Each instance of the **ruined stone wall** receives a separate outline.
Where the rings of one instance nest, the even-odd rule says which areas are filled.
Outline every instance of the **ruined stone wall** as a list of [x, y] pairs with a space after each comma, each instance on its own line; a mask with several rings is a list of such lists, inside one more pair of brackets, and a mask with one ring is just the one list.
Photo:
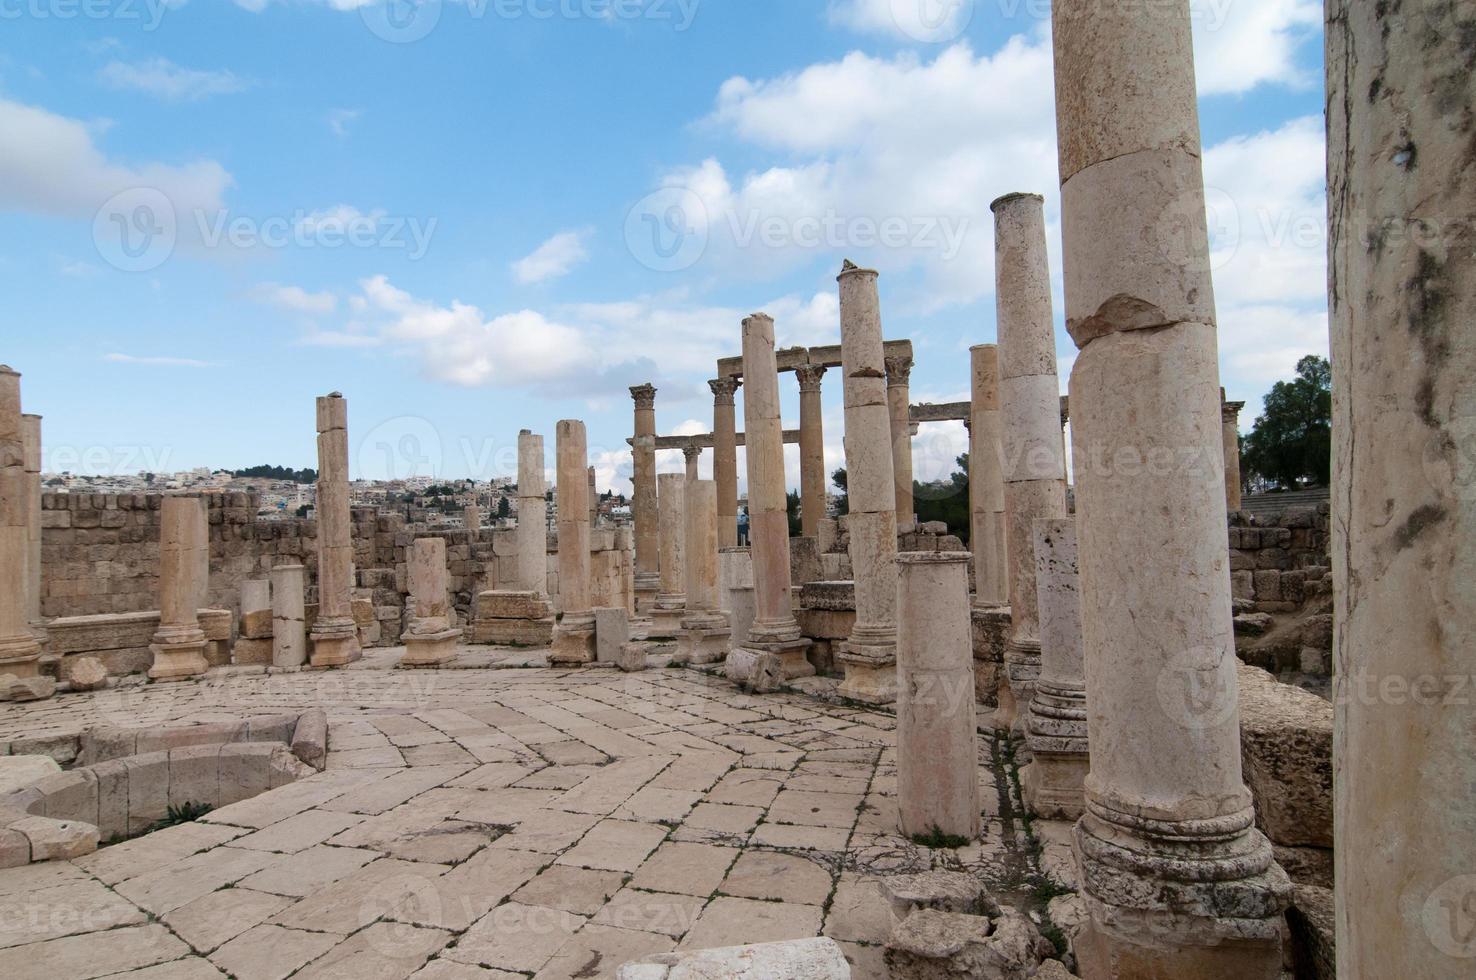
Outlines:
[[1325, 593], [1328, 586], [1330, 516], [1328, 503], [1324, 503], [1315, 508], [1291, 510], [1283, 514], [1252, 519], [1243, 513], [1230, 514], [1229, 540], [1233, 598], [1254, 602], [1257, 613], [1294, 612], [1311, 597]]

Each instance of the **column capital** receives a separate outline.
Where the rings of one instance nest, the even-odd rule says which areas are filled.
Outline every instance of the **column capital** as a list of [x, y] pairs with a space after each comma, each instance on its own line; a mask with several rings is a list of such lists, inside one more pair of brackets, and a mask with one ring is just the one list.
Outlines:
[[742, 379], [731, 377], [708, 380], [708, 385], [713, 393], [715, 405], [735, 405], [735, 392], [742, 384]]
[[1238, 423], [1239, 414], [1246, 404], [1245, 402], [1228, 402], [1222, 402], [1221, 410], [1223, 423]]
[[633, 386], [629, 389], [638, 410], [654, 408], [654, 402], [657, 390], [652, 384], [646, 384]]
[[693, 445], [683, 446], [682, 450], [685, 460], [690, 463], [699, 460], [702, 450], [700, 446]]
[[888, 387], [894, 387], [908, 385], [910, 381], [910, 373], [914, 363], [911, 356], [885, 356], [884, 361]]
[[814, 364], [806, 364], [795, 368], [794, 372], [798, 380], [801, 393], [819, 393], [821, 389], [821, 381], [827, 369], [824, 365]]

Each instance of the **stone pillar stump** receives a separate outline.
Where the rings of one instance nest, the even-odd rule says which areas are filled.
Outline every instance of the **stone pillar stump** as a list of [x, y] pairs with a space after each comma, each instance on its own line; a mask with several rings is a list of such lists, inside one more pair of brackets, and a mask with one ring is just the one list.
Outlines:
[[562, 614], [555, 629], [550, 652], [550, 663], [557, 665], [581, 665], [593, 662], [595, 655], [594, 615], [590, 587], [590, 534], [588, 501], [587, 438], [584, 422], [575, 420], [558, 421], [556, 432], [559, 597]]
[[686, 608], [682, 618], [676, 656], [677, 662], [704, 664], [719, 662], [727, 656], [731, 635], [727, 618], [721, 611], [718, 593], [718, 556], [716, 514], [716, 487], [714, 481], [691, 480], [685, 486], [685, 541], [684, 558], [686, 582]]
[[686, 476], [678, 473], [664, 473], [658, 475], [660, 562], [659, 589], [655, 604], [649, 612], [652, 623], [650, 636], [675, 637], [678, 633], [686, 602], [686, 573], [684, 563], [685, 541], [685, 498]]
[[28, 574], [31, 533], [30, 526], [29, 482], [25, 464], [25, 429], [21, 409], [20, 374], [0, 364], [0, 673], [9, 673], [21, 678], [38, 676], [41, 646], [31, 627], [28, 614]]
[[406, 650], [401, 659], [401, 667], [436, 667], [454, 660], [461, 633], [451, 621], [454, 614], [448, 592], [448, 584], [445, 541], [440, 538], [422, 538], [414, 541], [409, 553], [409, 582], [411, 593], [411, 617], [402, 637]]
[[208, 558], [209, 542], [208, 501], [202, 494], [170, 494], [161, 501], [159, 578], [160, 596], [160, 625], [151, 642], [153, 662], [148, 674], [155, 681], [182, 681], [204, 674], [209, 666], [204, 655], [206, 639], [198, 618], [198, 598], [204, 587], [197, 581], [203, 552]]

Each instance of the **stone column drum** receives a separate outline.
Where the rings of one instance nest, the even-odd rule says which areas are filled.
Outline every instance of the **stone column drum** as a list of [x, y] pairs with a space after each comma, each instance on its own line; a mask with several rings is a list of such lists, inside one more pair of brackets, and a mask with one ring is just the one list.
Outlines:
[[735, 378], [720, 378], [707, 382], [714, 395], [713, 454], [713, 474], [717, 489], [717, 505], [719, 544], [724, 548], [737, 546], [737, 478], [735, 393], [742, 380]]
[[1011, 629], [1004, 656], [1008, 688], [1001, 684], [998, 722], [1019, 728], [1040, 670], [1040, 644], [1033, 537], [1033, 521], [1066, 516], [1064, 452], [1060, 424], [1060, 399], [1042, 205], [1044, 199], [1035, 194], [1010, 194], [991, 203], [995, 216], [996, 294], [1001, 415], [1004, 450], [1004, 478]]
[[273, 665], [277, 667], [301, 667], [308, 659], [305, 617], [305, 568], [301, 565], [285, 565], [273, 568], [270, 573], [273, 629]]
[[1086, 811], [1074, 830], [1077, 864], [1090, 919], [1076, 943], [1083, 978], [1173, 977], [1272, 980], [1282, 972], [1281, 932], [1289, 885], [1255, 820], [1242, 772], [1228, 556], [1215, 320], [1204, 201], [1188, 0], [1149, 5], [1056, 0], [1053, 21], [1067, 328], [1080, 350], [1072, 372], [1070, 398], [1091, 767], [1085, 786]]
[[28, 612], [28, 577], [30, 542], [29, 482], [25, 466], [25, 431], [21, 410], [20, 374], [0, 364], [0, 673], [9, 673], [21, 678], [38, 676], [41, 645], [31, 629]]
[[971, 347], [972, 389], [970, 432], [970, 463], [971, 547], [975, 564], [975, 608], [994, 608], [1008, 604], [1008, 576], [1003, 468], [1003, 439], [999, 399], [998, 350], [996, 345], [988, 344]]
[[634, 432], [632, 441], [633, 483], [632, 511], [635, 549], [635, 584], [637, 612], [644, 615], [654, 603], [659, 584], [659, 520], [655, 446], [656, 428], [654, 402], [657, 390], [652, 384], [632, 386], [630, 392], [635, 403]]
[[481, 528], [481, 515], [479, 506], [473, 502], [465, 506], [463, 512], [463, 525], [465, 529], [471, 532], [475, 535]]
[[821, 384], [826, 368], [822, 365], [802, 365], [795, 370], [800, 392], [800, 418], [801, 532], [804, 537], [818, 537], [820, 521], [826, 517], [826, 486], [827, 478], [824, 454], [823, 415]]
[[161, 500], [159, 577], [160, 599], [160, 625], [152, 640], [153, 663], [148, 673], [155, 681], [181, 681], [203, 674], [209, 668], [204, 653], [206, 639], [198, 619], [198, 598], [203, 590], [197, 580], [202, 550], [208, 554], [209, 542], [208, 501], [201, 494], [170, 494]]
[[685, 548], [685, 494], [686, 478], [683, 474], [665, 473], [658, 475], [660, 522], [660, 587], [655, 606], [650, 610], [652, 636], [673, 637], [677, 635], [686, 601], [685, 591], [686, 575], [683, 561]]
[[518, 439], [518, 517], [515, 537], [517, 548], [516, 569], [517, 589], [541, 597], [548, 596], [547, 541], [547, 490], [544, 466], [544, 437], [522, 429]]
[[686, 603], [678, 641], [676, 658], [678, 662], [705, 664], [720, 662], [727, 655], [731, 635], [727, 619], [721, 611], [718, 593], [718, 555], [716, 513], [716, 487], [714, 481], [690, 480], [685, 485], [685, 537], [684, 558]]
[[596, 474], [595, 467], [587, 467], [587, 485], [588, 523], [592, 530], [598, 525], [598, 505], [599, 497], [596, 484]]
[[1222, 408], [1222, 432], [1225, 467], [1225, 483], [1227, 510], [1231, 512], [1239, 511], [1242, 503], [1241, 453], [1239, 439], [1239, 415], [1246, 403], [1224, 401], [1224, 390], [1221, 388]]
[[1038, 815], [1052, 819], [1076, 820], [1084, 810], [1083, 785], [1089, 766], [1087, 715], [1082, 640], [1075, 521], [1070, 518], [1035, 520], [1033, 536], [1042, 655], [1041, 671], [1026, 718], [1026, 741], [1033, 761], [1019, 772], [1026, 804]]
[[27, 537], [26, 600], [27, 618], [33, 634], [44, 648], [48, 641], [45, 619], [42, 614], [42, 498], [41, 472], [42, 458], [42, 416], [26, 413], [22, 416], [24, 439], [24, 468], [26, 476], [27, 506]]
[[895, 486], [894, 490], [896, 519], [899, 530], [911, 530], [915, 525], [913, 484], [912, 438], [916, 431], [910, 420], [910, 375], [913, 365], [912, 357], [893, 356], [884, 358]]
[[348, 478], [347, 404], [340, 392], [317, 398], [319, 475], [316, 506], [318, 530], [318, 611], [311, 630], [313, 644], [311, 662], [314, 667], [342, 666], [358, 659], [361, 655], [352, 608], [351, 592], [354, 576], [351, 519]]
[[588, 503], [587, 438], [584, 422], [564, 419], [556, 424], [556, 457], [559, 585], [562, 614], [555, 629], [550, 652], [550, 662], [557, 665], [579, 665], [593, 662], [595, 655], [594, 614], [590, 596], [590, 533]]
[[877, 272], [856, 267], [847, 260], [838, 278], [845, 415], [844, 441], [848, 479], [849, 513], [847, 520], [849, 551], [855, 584], [856, 620], [851, 635], [837, 652], [846, 674], [839, 691], [849, 698], [876, 704], [891, 702], [896, 696], [897, 505], [893, 429], [889, 410], [887, 372], [884, 361]]
[[788, 679], [815, 674], [805, 655], [810, 642], [802, 637], [792, 608], [789, 536], [786, 501], [782, 430], [773, 319], [757, 312], [743, 321], [743, 366], [747, 390], [745, 396], [745, 431], [751, 544], [755, 592], [755, 615], [747, 636], [741, 639], [743, 648], [758, 654], [772, 654], [780, 660], [783, 675]]
[[897, 778], [901, 835], [908, 837], [942, 834], [974, 840], [981, 832], [976, 722], [967, 576], [968, 553], [916, 552], [896, 556], [898, 608]]
[[414, 541], [409, 554], [409, 579], [412, 615], [402, 638], [406, 650], [401, 659], [401, 667], [438, 667], [455, 659], [457, 644], [461, 637], [461, 631], [455, 628], [452, 619], [454, 615], [448, 592], [445, 540], [438, 538], [422, 538]]
[[1326, 5], [1331, 346], [1333, 382], [1332, 546], [1335, 637], [1334, 743], [1336, 955], [1338, 977], [1468, 978], [1476, 968], [1476, 754], [1472, 750], [1476, 716], [1470, 678], [1476, 666], [1476, 281], [1476, 171], [1472, 165], [1476, 79], [1471, 70], [1472, 9], [1469, 3], [1384, 4], [1331, 0]]

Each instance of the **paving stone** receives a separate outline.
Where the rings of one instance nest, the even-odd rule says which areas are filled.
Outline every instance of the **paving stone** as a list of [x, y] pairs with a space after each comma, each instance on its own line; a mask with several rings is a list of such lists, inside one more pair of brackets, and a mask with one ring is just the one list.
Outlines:
[[85, 878], [81, 880], [69, 880], [51, 887], [27, 891], [23, 901], [0, 899], [0, 948], [41, 942], [64, 936], [99, 931], [119, 926], [140, 924], [147, 920], [145, 913], [95, 880]]
[[273, 917], [272, 922], [309, 930], [347, 935], [388, 914], [412, 896], [426, 893], [427, 884], [447, 871], [443, 866], [381, 858], [312, 893]]
[[815, 827], [787, 824], [763, 823], [755, 829], [750, 839], [749, 844], [779, 849], [808, 850], [827, 852], [844, 852], [851, 833], [840, 828]]
[[863, 798], [859, 795], [797, 791], [786, 788], [779, 793], [768, 812], [768, 819], [773, 822], [841, 828], [851, 828], [856, 822], [858, 809]]
[[540, 970], [584, 923], [585, 918], [560, 910], [509, 902], [490, 912], [478, 921], [442, 955], [448, 959], [512, 971], [530, 973]]
[[449, 932], [410, 926], [401, 923], [381, 922], [372, 925], [338, 945], [293, 976], [297, 980], [404, 980], [417, 971], [453, 937]]
[[658, 823], [678, 824], [701, 798], [700, 792], [659, 788], [648, 785], [637, 792], [616, 810], [612, 816], [624, 819]]
[[610, 819], [596, 824], [577, 845], [562, 854], [557, 860], [558, 864], [617, 871], [634, 872], [666, 837], [666, 829], [657, 825]]
[[468, 791], [472, 794], [464, 804], [455, 810], [455, 816], [460, 819], [479, 823], [513, 827], [525, 822], [558, 799], [560, 794], [554, 791], [512, 788], [506, 788], [496, 791]]
[[493, 847], [527, 850], [550, 854], [558, 854], [586, 835], [602, 819], [595, 815], [570, 813], [562, 811], [542, 809], [535, 812], [512, 832], [500, 838], [494, 843]]
[[190, 856], [158, 869], [126, 880], [115, 886], [116, 892], [148, 911], [161, 916], [220, 888], [241, 880], [269, 866], [292, 859], [285, 856], [256, 851], [224, 847]]
[[844, 872], [839, 877], [832, 901], [826, 915], [823, 934], [835, 939], [848, 942], [885, 943], [895, 922], [891, 902], [882, 892], [876, 880]]
[[410, 980], [526, 980], [525, 975], [490, 969], [443, 959], [434, 959], [413, 975]]
[[198, 952], [207, 953], [266, 920], [291, 903], [292, 899], [243, 887], [234, 887], [213, 892], [170, 912], [161, 920]]
[[556, 865], [546, 869], [513, 894], [513, 900], [526, 905], [542, 906], [561, 910], [590, 917], [621, 889], [625, 876], [619, 872], [592, 870]]
[[295, 853], [317, 845], [364, 820], [360, 815], [321, 810], [308, 810], [233, 841], [232, 846], [272, 852]]
[[227, 980], [226, 975], [203, 957], [191, 956], [138, 970], [116, 975], [125, 977], [129, 980]]
[[283, 861], [243, 879], [240, 884], [245, 887], [284, 896], [301, 898], [349, 875], [377, 859], [379, 855], [372, 850], [316, 845], [293, 855], [291, 861]]
[[474, 768], [469, 765], [457, 766], [428, 766], [406, 769], [341, 795], [323, 805], [324, 809], [370, 815], [383, 813], [430, 789], [457, 777]]
[[723, 777], [706, 797], [707, 802], [735, 804], [762, 807], [768, 807], [785, 783], [773, 771], [744, 768], [733, 770]]
[[338, 944], [342, 937], [323, 933], [304, 931], [271, 924], [256, 926], [222, 946], [209, 956], [211, 962], [238, 980], [282, 980]]
[[717, 897], [707, 905], [692, 928], [680, 943], [681, 949], [704, 949], [802, 938], [817, 935], [822, 927], [820, 907], [731, 897]]
[[133, 970], [176, 959], [190, 953], [189, 947], [173, 936], [162, 925], [152, 924], [128, 927], [63, 938], [0, 950], [0, 976], [10, 980], [87, 980], [109, 974]]
[[720, 887], [722, 893], [743, 897], [776, 900], [800, 904], [821, 905], [830, 894], [832, 882], [830, 873], [812, 861], [792, 854], [752, 849], [742, 852]]
[[444, 864], [460, 864], [492, 841], [498, 832], [495, 828], [461, 821], [443, 821], [427, 828], [423, 831], [402, 836], [390, 842], [385, 849], [388, 855], [399, 859]]
[[621, 891], [590, 920], [596, 924], [642, 932], [656, 933], [679, 939], [691, 928], [707, 901], [707, 897], [647, 891], [627, 887]]
[[758, 807], [708, 803], [701, 803], [691, 812], [683, 822], [684, 827], [695, 829], [717, 831], [725, 833], [746, 835], [750, 833], [764, 814], [763, 808]]
[[409, 893], [388, 914], [397, 920], [459, 932], [467, 928], [535, 876], [547, 864], [547, 857], [533, 852], [484, 850], [472, 859]]
[[632, 886], [644, 889], [707, 897], [717, 890], [737, 855], [734, 849], [699, 843], [686, 843], [667, 840], [644, 862], [631, 880]]
[[613, 978], [616, 970], [622, 963], [675, 949], [675, 941], [667, 936], [602, 926], [590, 923], [570, 938], [535, 976], [534, 980], [568, 980], [572, 978]]

